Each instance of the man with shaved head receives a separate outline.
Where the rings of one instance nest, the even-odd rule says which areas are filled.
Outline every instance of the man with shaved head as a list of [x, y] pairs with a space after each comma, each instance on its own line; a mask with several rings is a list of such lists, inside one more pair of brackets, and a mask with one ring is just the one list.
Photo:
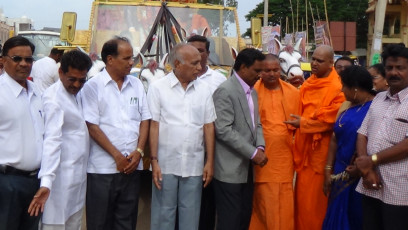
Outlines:
[[323, 191], [322, 186], [324, 178], [324, 171], [333, 169], [331, 165], [325, 165], [330, 141], [337, 112], [339, 108], [345, 99], [342, 89], [342, 85], [338, 75], [333, 66], [333, 58], [334, 54], [333, 50], [330, 46], [324, 45], [318, 47], [314, 52], [312, 56], [312, 74], [302, 86], [300, 90], [300, 115], [296, 115], [292, 114], [292, 119], [284, 122], [298, 129], [295, 134], [294, 155], [294, 162], [297, 175], [295, 190], [295, 229], [300, 230], [306, 229], [311, 230], [321, 229], [327, 207], [328, 200]]
[[[216, 116], [212, 95], [206, 83], [201, 80], [196, 80], [201, 70], [201, 55], [195, 47], [185, 44], [179, 44], [172, 49], [169, 55], [169, 61], [173, 71], [163, 78], [153, 83], [149, 88], [147, 98], [152, 117], [150, 129], [150, 144], [153, 184], [152, 189], [151, 230], [174, 229], [176, 220], [176, 211], [178, 211], [179, 230], [187, 230], [198, 229], [199, 222], [202, 186], [207, 187], [213, 178], [214, 152], [214, 123]], [[204, 164], [204, 154], [206, 154], [206, 161]]]

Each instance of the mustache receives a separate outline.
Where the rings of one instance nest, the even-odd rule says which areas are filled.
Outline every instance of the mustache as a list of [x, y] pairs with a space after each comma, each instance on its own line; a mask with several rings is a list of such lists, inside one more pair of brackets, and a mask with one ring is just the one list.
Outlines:
[[396, 76], [391, 76], [390, 75], [389, 80], [400, 80], [400, 78]]

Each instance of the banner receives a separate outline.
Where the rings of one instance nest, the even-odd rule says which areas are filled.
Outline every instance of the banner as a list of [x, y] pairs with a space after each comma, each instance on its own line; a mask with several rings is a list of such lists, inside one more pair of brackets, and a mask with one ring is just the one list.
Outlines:
[[270, 26], [262, 27], [262, 43], [263, 45], [267, 45], [267, 52], [270, 53], [277, 55], [279, 52], [279, 50], [274, 39], [280, 39], [280, 26], [278, 25], [276, 26]]
[[302, 57], [302, 61], [307, 61], [306, 56], [306, 31], [302, 31], [300, 32], [296, 32], [295, 35], [295, 39], [296, 43], [299, 39], [303, 39], [302, 40], [299, 47], [299, 51]]
[[329, 37], [328, 28], [327, 24], [325, 23], [322, 24], [317, 26], [316, 25], [314, 29], [315, 37], [315, 41], [316, 47], [318, 47], [322, 45], [331, 45]]
[[284, 44], [287, 46], [290, 45], [288, 46], [293, 46], [293, 34], [285, 34], [284, 40]]

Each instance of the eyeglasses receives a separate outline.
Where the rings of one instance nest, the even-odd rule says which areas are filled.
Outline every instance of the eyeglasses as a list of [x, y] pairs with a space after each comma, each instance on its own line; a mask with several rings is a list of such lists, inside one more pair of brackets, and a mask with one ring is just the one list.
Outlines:
[[34, 59], [33, 57], [28, 57], [14, 56], [10, 56], [6, 55], [4, 56], [8, 57], [16, 63], [19, 63], [24, 59], [25, 62], [31, 64], [33, 63]]

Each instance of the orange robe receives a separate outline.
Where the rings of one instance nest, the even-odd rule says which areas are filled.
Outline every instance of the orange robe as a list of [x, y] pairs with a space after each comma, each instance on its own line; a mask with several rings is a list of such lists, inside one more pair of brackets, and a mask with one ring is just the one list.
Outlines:
[[274, 90], [268, 90], [260, 80], [254, 86], [258, 94], [259, 112], [262, 125], [265, 142], [265, 153], [270, 161], [263, 167], [254, 166], [255, 178], [255, 182], [253, 200], [253, 208], [249, 230], [294, 230], [294, 207], [293, 178], [294, 174], [292, 149], [293, 143], [293, 137], [295, 129], [291, 125], [286, 125], [283, 121], [290, 119], [290, 114], [298, 114], [299, 104], [299, 92], [296, 88], [289, 84], [280, 80], [280, 89]]
[[330, 75], [325, 78], [317, 78], [314, 74], [303, 84], [300, 90], [300, 109], [301, 117], [300, 127], [295, 136], [294, 154], [295, 166], [297, 173], [295, 192], [295, 226], [297, 230], [320, 230], [325, 216], [328, 201], [326, 196], [324, 196], [322, 187], [324, 178], [324, 172], [330, 139], [332, 134], [333, 127], [338, 109], [345, 100], [344, 94], [341, 92], [342, 84], [336, 71], [332, 68]]

